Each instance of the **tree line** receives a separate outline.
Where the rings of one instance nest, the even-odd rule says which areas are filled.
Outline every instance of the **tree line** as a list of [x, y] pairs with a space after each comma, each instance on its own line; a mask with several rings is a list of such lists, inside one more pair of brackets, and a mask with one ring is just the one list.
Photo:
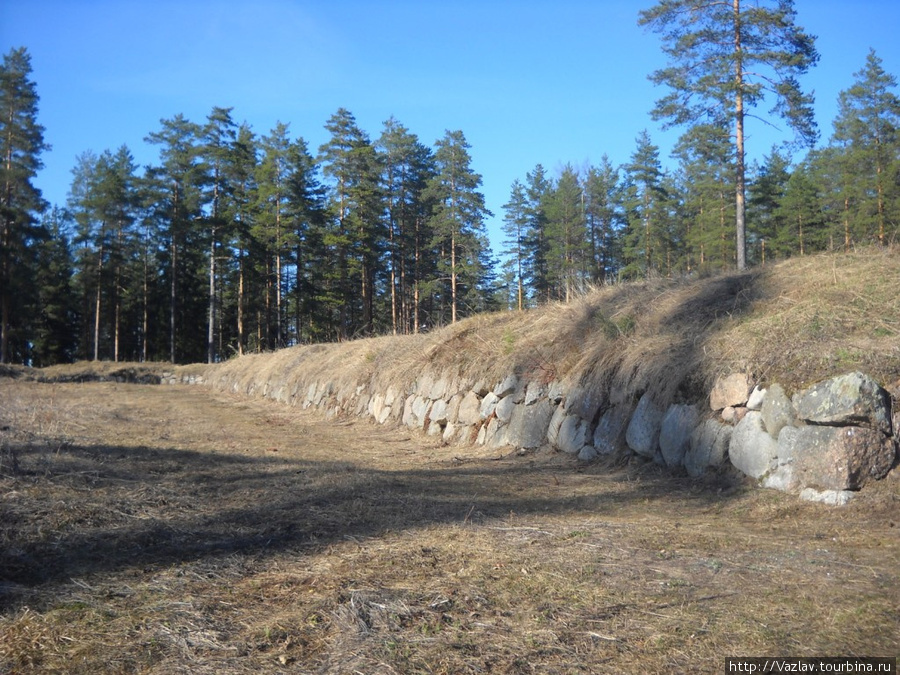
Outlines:
[[[689, 127], [674, 146], [675, 169], [664, 170], [659, 149], [645, 130], [638, 137], [628, 162], [614, 166], [605, 155], [597, 166], [581, 167], [566, 165], [552, 178], [541, 164], [513, 183], [503, 216], [504, 244], [501, 278], [507, 286], [506, 305], [524, 307], [550, 300], [565, 300], [592, 284], [657, 275], [668, 276], [702, 274], [739, 267], [734, 192], [736, 160], [732, 136], [724, 124], [697, 123]], [[896, 93], [897, 79], [884, 70], [882, 62], [872, 50], [851, 85], [839, 94], [838, 111], [828, 143], [793, 164], [785, 149], [777, 147], [749, 167], [746, 197], [746, 262], [755, 265], [786, 257], [872, 245], [885, 246], [896, 243], [900, 232], [900, 101]]]
[[873, 50], [841, 98], [830, 141], [794, 164], [789, 148], [775, 147], [760, 161], [745, 167], [743, 121], [766, 98], [775, 102], [768, 117], [782, 117], [795, 132], [797, 142], [811, 146], [818, 136], [811, 115], [812, 98], [801, 92], [795, 77], [817, 62], [813, 39], [796, 26], [790, 0], [752, 4], [668, 0], [640, 14], [640, 22], [660, 34], [671, 65], [650, 76], [669, 90], [652, 112], [666, 126], [684, 126], [667, 170], [648, 131], [640, 133], [628, 162], [616, 165], [605, 154], [597, 166], [565, 166], [551, 174], [540, 164], [514, 182], [503, 210], [503, 264], [494, 259], [484, 227], [488, 212], [463, 131], [449, 131], [431, 147], [392, 117], [374, 140], [343, 107], [326, 121], [328, 140], [314, 151], [283, 122], [263, 136], [233, 119], [233, 108], [214, 107], [205, 120], [165, 119], [144, 140], [159, 150], [156, 163], [138, 168], [128, 147], [83, 154], [76, 160], [67, 204], [49, 207], [33, 184], [46, 146], [37, 118], [38, 98], [27, 49], [11, 49], [0, 70], [0, 138], [4, 149], [0, 190], [0, 361], [45, 365], [77, 359], [207, 361], [294, 344], [427, 330], [478, 312], [570, 299], [591, 284], [655, 275], [697, 275], [823, 250], [894, 242], [900, 227], [900, 105], [895, 82]]
[[[388, 120], [374, 141], [358, 125], [351, 111], [341, 108], [325, 124], [330, 136], [314, 156], [303, 138], [291, 139], [288, 124], [278, 123], [268, 135], [257, 136], [247, 123], [235, 123], [231, 108], [215, 107], [201, 124], [179, 116], [164, 120], [144, 141], [159, 147], [159, 162], [140, 170], [128, 148], [84, 153], [77, 160], [66, 206], [46, 208], [35, 189], [9, 200], [26, 207], [4, 230], [4, 359], [41, 365], [74, 359], [208, 361], [305, 342], [341, 340], [389, 332], [413, 333], [498, 307], [493, 285], [493, 263], [484, 224], [489, 214], [480, 191], [481, 178], [471, 167], [470, 147], [462, 131], [449, 131], [430, 148], [394, 118]], [[6, 57], [3, 70], [32, 93], [30, 107], [20, 100], [22, 127], [30, 125], [33, 141], [27, 151], [32, 173], [39, 168], [42, 129], [34, 122], [36, 101], [27, 52], [18, 49]]]

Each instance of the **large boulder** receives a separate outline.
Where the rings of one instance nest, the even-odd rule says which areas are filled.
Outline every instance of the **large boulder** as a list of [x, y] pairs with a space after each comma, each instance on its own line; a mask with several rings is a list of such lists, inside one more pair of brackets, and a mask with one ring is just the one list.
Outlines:
[[652, 458], [656, 455], [661, 424], [664, 412], [653, 400], [648, 391], [641, 398], [632, 416], [626, 431], [626, 441], [629, 447], [636, 453], [645, 457]]
[[556, 441], [556, 447], [562, 451], [571, 454], [578, 454], [585, 447], [588, 428], [588, 424], [576, 415], [566, 415], [560, 427]]
[[746, 374], [735, 373], [724, 377], [717, 378], [710, 394], [710, 408], [715, 411], [721, 410], [729, 406], [733, 407], [742, 406], [748, 401], [748, 394], [750, 390], [750, 380]]
[[481, 398], [473, 391], [469, 391], [463, 398], [460, 404], [457, 416], [457, 421], [462, 425], [470, 425], [478, 423], [481, 419]]
[[723, 424], [714, 419], [709, 419], [695, 427], [691, 435], [690, 442], [684, 458], [684, 465], [688, 474], [694, 477], [702, 475], [708, 467], [721, 465], [725, 459], [733, 430], [731, 425]]
[[892, 431], [890, 395], [867, 375], [858, 372], [854, 372], [824, 381], [794, 395], [793, 404], [799, 418], [812, 423], [832, 425], [853, 425], [876, 429], [887, 435], [891, 435]]
[[777, 441], [766, 433], [763, 427], [761, 413], [756, 411], [749, 411], [743, 419], [734, 427], [729, 446], [729, 455], [731, 463], [743, 473], [754, 478], [760, 478], [776, 467]]
[[613, 406], [605, 411], [599, 421], [593, 437], [593, 445], [598, 455], [607, 455], [613, 453], [625, 446], [624, 436], [632, 413], [632, 405], [625, 403]]
[[659, 447], [665, 464], [670, 467], [681, 466], [690, 443], [691, 435], [699, 420], [699, 415], [695, 406], [691, 405], [676, 405], [671, 406], [662, 419], [659, 438]]
[[773, 384], [767, 390], [761, 409], [763, 424], [767, 432], [774, 438], [778, 438], [782, 428], [792, 425], [795, 419], [795, 414], [791, 401], [779, 384]]
[[878, 430], [864, 427], [811, 426], [799, 427], [793, 437], [793, 446], [790, 450], [794, 478], [799, 486], [830, 490], [857, 490], [870, 482], [884, 477], [892, 468], [895, 458], [895, 449], [893, 441]]
[[506, 437], [508, 443], [518, 448], [536, 448], [542, 446], [547, 436], [547, 430], [555, 407], [546, 399], [541, 399], [537, 403], [530, 405], [517, 404], [512, 411]]

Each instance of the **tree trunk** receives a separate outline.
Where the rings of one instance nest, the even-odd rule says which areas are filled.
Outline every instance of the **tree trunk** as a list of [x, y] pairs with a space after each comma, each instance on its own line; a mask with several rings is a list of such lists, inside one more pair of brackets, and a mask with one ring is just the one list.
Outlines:
[[744, 270], [747, 264], [746, 257], [745, 195], [745, 147], [744, 126], [743, 73], [741, 15], [740, 0], [733, 0], [734, 24], [735, 80], [735, 123], [736, 145], [736, 254], [738, 270]]

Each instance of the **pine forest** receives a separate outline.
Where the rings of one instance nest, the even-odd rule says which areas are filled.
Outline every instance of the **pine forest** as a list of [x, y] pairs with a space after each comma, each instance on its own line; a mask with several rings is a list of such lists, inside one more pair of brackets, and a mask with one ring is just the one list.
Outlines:
[[[501, 250], [490, 249], [481, 176], [472, 167], [473, 152], [462, 130], [449, 131], [430, 146], [394, 117], [372, 132], [360, 128], [352, 112], [341, 107], [324, 124], [329, 140], [314, 149], [285, 122], [264, 133], [236, 119], [233, 107], [214, 107], [205, 119], [165, 118], [143, 140], [159, 150], [156, 163], [138, 167], [128, 146], [81, 154], [73, 167], [67, 203], [48, 205], [34, 185], [46, 146], [28, 51], [22, 47], [5, 54], [0, 72], [0, 141], [2, 148], [0, 211], [0, 362], [43, 366], [77, 360], [208, 362], [298, 344], [427, 331], [484, 311], [523, 311], [540, 303], [567, 301], [594, 285], [647, 277], [706, 275], [823, 251], [895, 244], [900, 233], [900, 110], [896, 81], [873, 50], [840, 94], [838, 114], [822, 144], [812, 116], [814, 100], [799, 88], [797, 77], [818, 61], [813, 42], [796, 24], [788, 1], [738, 20], [714, 14], [730, 3], [709, 3], [708, 17], [677, 12], [686, 0], [674, 0], [641, 12], [639, 21], [658, 34], [671, 66], [649, 75], [661, 88], [652, 117], [681, 133], [670, 162], [663, 159], [648, 130], [636, 137], [632, 154], [619, 163], [606, 155], [594, 166], [523, 167], [503, 207]], [[745, 164], [743, 120], [754, 109], [757, 116], [779, 116], [794, 133], [789, 145], [756, 150], [763, 159]], [[743, 39], [738, 65], [728, 50]], [[773, 75], [752, 79], [765, 67]]]

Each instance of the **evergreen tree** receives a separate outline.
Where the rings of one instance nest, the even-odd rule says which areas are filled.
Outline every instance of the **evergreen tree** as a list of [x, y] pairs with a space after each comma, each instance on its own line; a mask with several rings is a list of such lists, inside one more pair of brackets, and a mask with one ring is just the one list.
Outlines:
[[203, 179], [206, 194], [204, 200], [207, 206], [204, 219], [206, 226], [205, 236], [208, 240], [208, 277], [206, 349], [207, 364], [217, 361], [217, 334], [221, 339], [221, 334], [217, 331], [219, 310], [218, 305], [219, 249], [223, 238], [227, 238], [232, 223], [231, 204], [233, 185], [231, 179], [234, 168], [234, 147], [237, 135], [237, 125], [231, 118], [232, 108], [214, 107], [208, 117], [197, 152], [203, 169], [207, 174]]
[[313, 304], [314, 275], [318, 272], [315, 266], [318, 256], [317, 251], [321, 249], [322, 234], [325, 226], [325, 190], [320, 181], [318, 165], [308, 151], [308, 146], [304, 138], [298, 138], [289, 148], [288, 156], [290, 167], [288, 182], [288, 215], [295, 247], [293, 262], [295, 270], [294, 305], [295, 334], [297, 342], [315, 337], [315, 331], [304, 328], [304, 316], [308, 320], [315, 315]]
[[[266, 339], [266, 348], [280, 348], [286, 345], [286, 316], [284, 304], [285, 286], [284, 282], [285, 260], [296, 247], [295, 232], [288, 227], [289, 195], [289, 183], [292, 171], [290, 154], [291, 146], [287, 125], [279, 122], [269, 135], [261, 139], [262, 158], [257, 171], [258, 191], [258, 214], [257, 223], [253, 231], [255, 239], [260, 242], [265, 252], [264, 258], [265, 278], [266, 334], [270, 334], [269, 325], [273, 326], [271, 338]], [[274, 305], [274, 321], [272, 309]]]
[[779, 233], [776, 242], [779, 249], [791, 253], [802, 255], [826, 248], [827, 232], [823, 224], [822, 212], [820, 206], [820, 196], [807, 164], [800, 164], [793, 171], [788, 181], [785, 192], [778, 209], [778, 214], [786, 223], [787, 227]]
[[664, 52], [670, 59], [670, 65], [650, 75], [652, 82], [670, 87], [671, 92], [658, 101], [653, 113], [655, 119], [663, 119], [670, 126], [706, 121], [718, 125], [729, 119], [734, 127], [736, 253], [738, 269], [746, 267], [745, 186], [745, 120], [750, 110], [769, 94], [776, 99], [770, 113], [784, 118], [803, 141], [811, 145], [817, 139], [811, 97], [803, 93], [796, 78], [818, 62], [813, 38], [796, 25], [793, 0], [730, 1], [708, 0], [660, 0], [654, 7], [640, 12], [639, 24], [650, 28], [661, 36]]
[[663, 187], [663, 173], [659, 157], [659, 148], [652, 143], [648, 132], [644, 130], [637, 136], [637, 145], [629, 163], [625, 166], [626, 182], [627, 229], [624, 241], [624, 257], [625, 265], [622, 271], [627, 277], [650, 276], [653, 271], [661, 268], [660, 260], [664, 255], [666, 245], [663, 230], [662, 203], [666, 196]]
[[506, 283], [514, 285], [515, 289], [515, 305], [520, 312], [524, 309], [524, 280], [523, 275], [525, 267], [525, 240], [528, 223], [528, 205], [524, 185], [517, 179], [512, 183], [509, 201], [503, 207], [505, 211], [503, 229], [506, 238], [503, 242], [506, 248], [502, 252], [507, 258], [508, 269], [505, 269], [504, 276]]
[[527, 173], [525, 183], [527, 202], [526, 216], [527, 220], [527, 231], [525, 242], [527, 252], [528, 268], [526, 276], [530, 280], [534, 297], [539, 301], [549, 301], [551, 290], [548, 267], [548, 253], [549, 239], [547, 229], [548, 222], [547, 211], [547, 203], [553, 186], [542, 165], [538, 164], [531, 172]]
[[734, 167], [727, 128], [723, 125], [698, 124], [688, 129], [680, 138], [673, 153], [680, 163], [680, 190], [683, 195], [682, 205], [684, 230], [681, 234], [686, 246], [685, 270], [689, 272], [697, 268], [702, 271], [730, 266], [735, 257], [734, 230], [729, 231], [727, 223], [729, 218], [733, 224], [733, 201], [729, 204], [728, 194], [731, 186]]
[[0, 364], [23, 359], [27, 350], [27, 338], [23, 332], [28, 307], [24, 303], [34, 271], [28, 264], [32, 258], [27, 245], [40, 234], [36, 228], [37, 216], [46, 206], [41, 194], [32, 181], [43, 165], [39, 155], [50, 147], [43, 140], [44, 128], [37, 123], [38, 97], [35, 83], [30, 78], [32, 72], [30, 56], [25, 48], [17, 48], [5, 55], [0, 70], [0, 170]]
[[462, 131], [448, 131], [436, 144], [435, 160], [437, 172], [429, 183], [428, 191], [435, 204], [430, 223], [434, 236], [434, 244], [441, 252], [439, 269], [449, 280], [450, 323], [455, 323], [460, 315], [460, 301], [465, 296], [478, 295], [483, 288], [485, 272], [484, 257], [486, 246], [484, 219], [491, 215], [484, 202], [484, 196], [478, 189], [481, 185], [481, 176], [472, 170], [468, 144]]
[[584, 197], [579, 178], [572, 166], [568, 164], [562, 171], [546, 203], [548, 244], [547, 248], [548, 260], [548, 277], [557, 298], [570, 302], [576, 290], [581, 291], [585, 268], [585, 238]]
[[762, 164], [755, 172], [755, 177], [751, 183], [748, 204], [748, 212], [751, 216], [759, 243], [760, 262], [765, 262], [767, 257], [779, 254], [778, 242], [784, 241], [784, 232], [787, 228], [780, 206], [786, 192], [790, 174], [789, 160], [775, 148], [773, 147], [769, 155], [764, 157]]
[[248, 261], [248, 255], [254, 248], [251, 233], [256, 224], [258, 203], [257, 167], [257, 139], [247, 124], [242, 124], [238, 130], [233, 149], [232, 181], [233, 219], [231, 240], [232, 254], [235, 258], [231, 288], [230, 314], [228, 318], [234, 325], [233, 349], [239, 356], [243, 354], [247, 344], [246, 315], [248, 305], [250, 269], [253, 264], [252, 260]]
[[618, 169], [612, 165], [607, 155], [603, 154], [599, 167], [590, 167], [585, 185], [586, 211], [586, 224], [591, 263], [590, 276], [593, 282], [597, 283], [614, 278], [621, 264], [620, 232], [623, 221], [622, 193]]
[[[865, 67], [855, 74], [856, 80], [850, 88], [839, 93], [839, 114], [835, 121], [832, 141], [841, 151], [839, 159], [842, 171], [849, 174], [843, 184], [847, 190], [844, 198], [849, 212], [851, 203], [856, 203], [855, 218], [848, 213], [848, 239], [856, 237], [877, 241], [884, 246], [900, 229], [900, 195], [897, 178], [900, 161], [900, 99], [893, 90], [897, 85], [897, 79], [884, 71], [881, 60], [873, 50], [868, 54]], [[858, 223], [851, 234], [849, 222], [851, 219]]]
[[76, 356], [78, 328], [77, 300], [72, 285], [74, 273], [74, 261], [67, 234], [66, 214], [55, 206], [44, 218], [42, 224], [43, 236], [37, 245], [38, 265], [34, 284], [39, 295], [38, 310], [32, 332], [32, 348], [30, 356], [31, 365], [38, 367], [71, 362]]
[[430, 206], [425, 196], [425, 188], [434, 174], [433, 156], [431, 150], [420, 142], [418, 138], [392, 117], [384, 123], [384, 129], [376, 145], [381, 155], [382, 181], [386, 208], [392, 333], [418, 333], [420, 319], [421, 285], [426, 277], [432, 276], [432, 258], [429, 254], [431, 235], [425, 228]]
[[378, 183], [380, 170], [376, 154], [366, 134], [357, 126], [355, 118], [348, 110], [341, 108], [324, 125], [332, 137], [318, 149], [324, 175], [331, 180], [329, 203], [332, 224], [325, 232], [324, 244], [334, 257], [334, 265], [323, 270], [322, 279], [325, 283], [325, 292], [319, 296], [337, 317], [330, 323], [337, 327], [336, 337], [343, 340], [359, 332], [370, 333], [373, 327], [375, 283], [375, 265], [383, 246], [383, 220]]
[[137, 189], [136, 167], [130, 152], [124, 145], [115, 155], [106, 150], [99, 157], [89, 152], [82, 155], [74, 173], [68, 204], [77, 225], [76, 240], [79, 244], [79, 286], [82, 292], [84, 317], [91, 317], [91, 330], [85, 334], [85, 344], [91, 348], [84, 355], [98, 361], [103, 351], [106, 358], [117, 361], [121, 358], [125, 314], [130, 307], [124, 306], [130, 295], [132, 276], [129, 269], [133, 263], [136, 239], [133, 230], [140, 198]]
[[182, 361], [193, 362], [207, 358], [207, 341], [199, 336], [205, 336], [205, 304], [202, 299], [205, 295], [202, 271], [204, 254], [202, 233], [198, 225], [202, 217], [202, 189], [206, 181], [206, 173], [199, 159], [201, 128], [180, 115], [171, 119], [161, 121], [162, 130], [148, 134], [147, 141], [161, 146], [160, 153], [161, 164], [148, 170], [148, 184], [153, 191], [153, 216], [158, 223], [166, 253], [163, 259], [168, 286], [168, 356], [173, 363]]

